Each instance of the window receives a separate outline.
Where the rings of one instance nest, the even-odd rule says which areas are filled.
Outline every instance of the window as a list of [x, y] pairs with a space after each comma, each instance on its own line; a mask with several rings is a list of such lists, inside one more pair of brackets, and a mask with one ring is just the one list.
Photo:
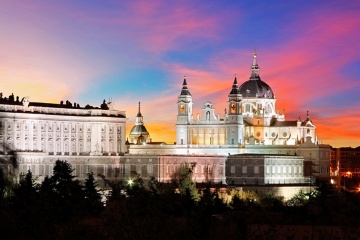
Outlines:
[[242, 173], [245, 174], [247, 173], [247, 166], [242, 166]]
[[180, 112], [183, 113], [184, 113], [184, 109], [185, 109], [184, 105], [180, 105]]
[[235, 172], [235, 166], [231, 166], [231, 173], [234, 174]]
[[128, 174], [130, 173], [130, 166], [131, 165], [127, 164], [125, 166], [125, 173]]
[[140, 165], [136, 165], [136, 170], [137, 174], [141, 174], [142, 172], [142, 166]]
[[259, 166], [254, 166], [254, 173], [257, 174], [259, 173]]
[[152, 174], [153, 172], [153, 166], [154, 165], [151, 164], [147, 165], [147, 172], [148, 174]]
[[231, 113], [235, 113], [235, 104], [233, 102], [231, 105]]
[[210, 112], [208, 110], [206, 113], [206, 120], [209, 121], [210, 121]]

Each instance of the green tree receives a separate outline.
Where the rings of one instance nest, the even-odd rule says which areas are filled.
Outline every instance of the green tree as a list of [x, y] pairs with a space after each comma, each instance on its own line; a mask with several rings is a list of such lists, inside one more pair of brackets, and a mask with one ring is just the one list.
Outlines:
[[193, 173], [193, 169], [196, 167], [196, 163], [185, 163], [181, 165], [181, 166], [179, 174], [179, 180], [178, 184], [179, 190], [182, 195], [190, 194], [193, 200], [197, 201], [201, 198], [196, 187], [196, 183], [192, 180]]

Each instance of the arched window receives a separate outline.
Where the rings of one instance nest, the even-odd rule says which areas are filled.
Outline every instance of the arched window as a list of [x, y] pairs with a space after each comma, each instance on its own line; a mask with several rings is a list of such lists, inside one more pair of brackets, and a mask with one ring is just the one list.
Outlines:
[[231, 105], [230, 111], [231, 109], [231, 113], [235, 113], [235, 105], [233, 102]]
[[208, 110], [206, 113], [206, 120], [209, 121], [210, 121], [210, 112]]
[[183, 113], [185, 109], [184, 105], [180, 105], [180, 112]]

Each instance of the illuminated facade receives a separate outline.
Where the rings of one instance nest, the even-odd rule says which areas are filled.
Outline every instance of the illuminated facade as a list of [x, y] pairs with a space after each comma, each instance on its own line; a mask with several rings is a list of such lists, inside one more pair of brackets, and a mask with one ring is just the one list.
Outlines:
[[276, 100], [275, 95], [269, 85], [262, 81], [259, 74], [260, 69], [257, 63], [257, 57], [255, 53], [251, 69], [251, 77], [239, 87], [236, 76], [233, 83], [232, 88], [228, 96], [228, 100], [224, 115], [215, 114], [215, 109], [210, 101], [206, 102], [203, 106], [201, 115], [197, 114], [195, 118], [192, 111], [193, 101], [185, 78], [180, 96], [178, 98], [178, 113], [177, 117], [176, 142], [177, 145], [188, 145], [192, 146], [205, 145], [217, 146], [246, 145], [295, 145], [305, 142], [308, 135], [313, 143], [319, 143], [315, 134], [315, 127], [307, 113], [305, 121], [301, 121], [300, 118], [296, 121], [285, 121], [285, 112], [276, 111]]
[[0, 137], [2, 155], [7, 155], [8, 148], [17, 152], [19, 164], [19, 171], [24, 174], [30, 169], [35, 177], [42, 177], [46, 175], [51, 175], [54, 162], [58, 159], [69, 161], [76, 169], [76, 173], [80, 176], [86, 177], [86, 173], [92, 169], [102, 168], [107, 169], [102, 165], [109, 163], [113, 163], [126, 151], [125, 138], [126, 116], [124, 111], [115, 110], [111, 101], [107, 103], [105, 101], [98, 107], [87, 106], [81, 107], [75, 103], [73, 104], [68, 101], [59, 104], [47, 103], [29, 102], [28, 96], [20, 100], [12, 95], [4, 99], [1, 93], [0, 102]]
[[349, 147], [342, 147], [340, 148], [335, 148], [331, 149], [332, 153], [332, 157], [331, 159], [334, 176], [349, 176], [347, 177], [357, 176], [357, 178], [360, 174], [360, 147], [353, 148]]
[[128, 141], [128, 143], [139, 144], [147, 143], [151, 142], [150, 134], [148, 132], [145, 126], [144, 127], [143, 117], [140, 110], [140, 103], [139, 101], [138, 111], [135, 122], [135, 124], [131, 130], [130, 133], [129, 137], [130, 141]]
[[[18, 156], [20, 173], [26, 173], [28, 169], [40, 180], [47, 175], [51, 175], [53, 166], [57, 159], [68, 161], [75, 169], [74, 174], [81, 179], [85, 178], [87, 172], [103, 175], [112, 180], [126, 180], [130, 178], [132, 171], [137, 171], [146, 182], [152, 176], [165, 183], [176, 177], [183, 163], [195, 164], [193, 179], [198, 182], [215, 182], [241, 184], [245, 181], [249, 184], [297, 184], [311, 181], [312, 178], [328, 178], [330, 165], [330, 146], [321, 144], [315, 133], [316, 128], [307, 113], [306, 120], [286, 121], [284, 112], [276, 111], [276, 98], [271, 88], [260, 79], [256, 55], [254, 55], [250, 79], [239, 86], [235, 76], [228, 98], [227, 107], [223, 115], [216, 114], [214, 106], [208, 101], [203, 105], [202, 112], [194, 117], [192, 109], [193, 103], [192, 98], [185, 78], [177, 103], [176, 144], [151, 143], [150, 135], [144, 125], [143, 117], [140, 110], [140, 103], [134, 126], [130, 131], [129, 140], [125, 142], [126, 112], [113, 109], [112, 101], [104, 102], [98, 107], [87, 106], [83, 107], [69, 102], [57, 104], [30, 102], [28, 98], [20, 100], [12, 95], [8, 98], [0, 97], [0, 141], [5, 147], [0, 153], [5, 159], [9, 148], [15, 150]], [[240, 166], [241, 171], [234, 167], [229, 159]], [[260, 159], [255, 158], [261, 155]]]
[[[250, 79], [239, 86], [235, 76], [229, 95], [224, 115], [216, 114], [214, 106], [208, 101], [203, 105], [202, 114], [193, 115], [193, 101], [186, 79], [184, 79], [182, 87], [177, 103], [176, 144], [172, 145], [162, 144], [157, 145], [149, 144], [133, 145], [129, 146], [129, 155], [140, 155], [151, 154], [165, 156], [176, 155], [195, 159], [200, 168], [205, 167], [201, 160], [204, 156], [213, 157], [223, 156], [226, 162], [226, 155], [233, 159], [233, 155], [240, 156], [244, 154], [254, 154], [288, 156], [301, 161], [302, 171], [297, 173], [293, 180], [299, 184], [312, 178], [325, 179], [329, 178], [330, 172], [330, 146], [321, 144], [315, 133], [316, 128], [308, 113], [304, 122], [300, 119], [293, 121], [285, 120], [285, 113], [276, 111], [276, 98], [270, 86], [261, 80], [259, 74], [260, 69], [257, 62], [257, 57], [254, 53]], [[290, 176], [295, 174], [288, 165], [279, 161], [278, 165], [283, 175]], [[267, 180], [262, 179], [256, 182], [263, 184], [274, 183], [280, 184], [279, 179]], [[225, 164], [221, 163], [222, 170], [214, 173], [225, 172], [225, 166], [229, 167], [229, 161]], [[214, 163], [213, 168], [220, 169], [220, 165]], [[230, 171], [227, 171], [226, 179], [231, 177]], [[205, 178], [197, 178], [197, 181], [201, 181]], [[263, 178], [267, 175], [263, 172]], [[220, 175], [215, 179], [221, 179]]]

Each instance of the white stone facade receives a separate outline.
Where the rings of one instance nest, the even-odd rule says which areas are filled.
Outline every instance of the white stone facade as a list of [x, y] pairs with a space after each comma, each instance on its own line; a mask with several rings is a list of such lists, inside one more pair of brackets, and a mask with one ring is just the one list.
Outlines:
[[0, 142], [19, 152], [37, 152], [49, 155], [117, 155], [126, 152], [125, 139], [125, 112], [116, 110], [93, 108], [70, 108], [57, 104], [37, 104], [32, 105], [18, 104], [11, 102], [2, 101], [0, 104]]
[[[309, 181], [310, 177], [325, 178], [329, 177], [330, 167], [330, 146], [321, 144], [316, 135], [316, 127], [312, 122], [308, 113], [304, 121], [300, 120], [290, 121], [285, 120], [285, 110], [276, 110], [276, 98], [270, 87], [260, 79], [256, 53], [251, 69], [251, 75], [249, 80], [244, 82], [239, 88], [236, 75], [228, 98], [227, 107], [222, 114], [216, 113], [213, 104], [209, 101], [205, 102], [202, 108], [202, 113], [194, 115], [192, 97], [185, 77], [180, 94], [178, 97], [177, 106], [176, 141], [175, 145], [161, 144], [141, 144], [129, 146], [129, 155], [143, 155], [152, 154], [161, 156], [180, 155], [189, 157], [209, 159], [221, 156], [228, 156], [242, 154], [286, 155], [290, 158], [296, 158], [301, 155], [302, 168], [300, 180], [292, 181], [299, 183], [305, 182], [304, 177]], [[159, 174], [166, 181], [166, 174], [161, 170]], [[268, 181], [282, 183], [274, 178]], [[221, 166], [225, 173], [225, 164]], [[219, 167], [214, 161], [214, 166]], [[168, 164], [172, 164], [169, 159]]]
[[236, 76], [230, 92], [228, 96], [227, 108], [224, 110], [224, 114], [216, 113], [214, 107], [211, 102], [207, 101], [203, 106], [201, 115], [199, 114], [194, 115], [192, 111], [193, 101], [185, 78], [182, 90], [178, 98], [178, 114], [177, 116], [176, 145], [209, 145], [213, 146], [240, 145], [296, 145], [306, 141], [306, 137], [310, 136], [313, 143], [319, 143], [315, 132], [316, 126], [312, 123], [308, 113], [305, 120], [285, 121], [285, 110], [276, 110], [276, 98], [270, 87], [259, 78], [259, 69], [256, 58], [256, 54], [254, 54], [251, 77], [239, 87]]

